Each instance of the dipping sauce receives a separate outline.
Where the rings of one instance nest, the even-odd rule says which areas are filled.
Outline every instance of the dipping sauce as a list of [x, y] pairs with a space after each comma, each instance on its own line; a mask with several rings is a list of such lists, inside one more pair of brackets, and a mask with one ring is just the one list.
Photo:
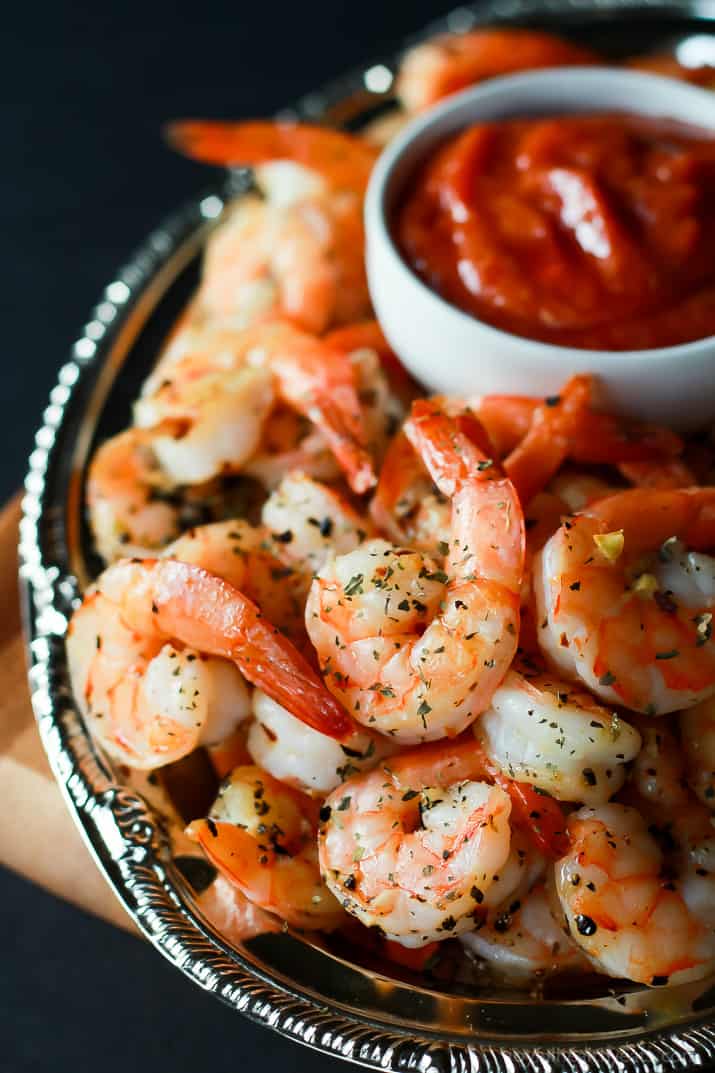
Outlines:
[[553, 117], [477, 124], [442, 146], [415, 177], [396, 215], [394, 233], [400, 251], [415, 272], [444, 298], [483, 321], [517, 335], [558, 344], [600, 350], [646, 349], [696, 340], [715, 333], [715, 138], [708, 132], [666, 120], [620, 115]]

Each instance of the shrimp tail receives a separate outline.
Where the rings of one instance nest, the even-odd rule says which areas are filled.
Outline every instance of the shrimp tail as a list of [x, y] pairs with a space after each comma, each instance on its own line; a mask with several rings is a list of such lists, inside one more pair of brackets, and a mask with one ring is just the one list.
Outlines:
[[451, 498], [464, 483], [490, 468], [491, 462], [475, 440], [486, 442], [486, 435], [475, 416], [470, 415], [468, 421], [450, 417], [442, 410], [438, 401], [420, 399], [413, 402], [411, 414], [404, 427], [405, 433], [442, 493]]
[[307, 124], [277, 123], [265, 121], [231, 122], [203, 120], [181, 120], [168, 123], [164, 130], [165, 139], [171, 147], [186, 156], [202, 163], [225, 166], [255, 166], [277, 160], [287, 159], [317, 172], [330, 181], [331, 185], [363, 192], [378, 151], [365, 140], [338, 131]]
[[310, 417], [323, 433], [333, 454], [344, 472], [353, 491], [359, 495], [368, 491], [376, 484], [377, 480], [372, 460], [369, 453], [362, 443], [362, 431], [359, 420], [354, 420], [352, 415], [346, 407], [340, 405], [340, 400], [324, 397], [309, 410]]
[[571, 443], [580, 425], [589, 413], [593, 387], [593, 379], [585, 374], [571, 378], [559, 395], [548, 398], [534, 411], [529, 429], [524, 438], [504, 461], [504, 469], [514, 484], [524, 505], [551, 480], [568, 455]]
[[567, 830], [566, 817], [559, 803], [547, 794], [538, 792], [532, 784], [514, 780], [495, 772], [494, 777], [496, 783], [509, 794], [512, 804], [512, 816], [514, 824], [525, 831], [537, 849], [551, 859], [558, 859], [569, 851], [571, 843]]

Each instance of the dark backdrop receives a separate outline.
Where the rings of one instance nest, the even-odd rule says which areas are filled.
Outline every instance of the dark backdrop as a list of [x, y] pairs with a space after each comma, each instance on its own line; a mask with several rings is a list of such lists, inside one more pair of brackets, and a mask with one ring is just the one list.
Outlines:
[[[391, 49], [404, 35], [450, 9], [451, 2], [368, 0], [279, 4], [248, 0], [220, 3], [118, 0], [14, 0], [2, 11], [0, 78], [0, 317], [5, 393], [0, 419], [0, 492], [4, 500], [21, 483], [33, 435], [57, 369], [106, 282], [148, 231], [170, 210], [206, 183], [206, 172], [165, 150], [158, 129], [165, 119], [186, 114], [233, 117], [265, 116], [347, 68]], [[94, 1067], [102, 1073], [192, 1073], [260, 1069], [266, 1071], [337, 1070], [340, 1065], [256, 1027], [189, 984], [148, 946], [50, 897], [7, 872], [0, 872], [0, 1026], [0, 1071], [10, 1073], [81, 1073]], [[3, 822], [12, 822], [22, 838], [22, 817], [3, 814]]]

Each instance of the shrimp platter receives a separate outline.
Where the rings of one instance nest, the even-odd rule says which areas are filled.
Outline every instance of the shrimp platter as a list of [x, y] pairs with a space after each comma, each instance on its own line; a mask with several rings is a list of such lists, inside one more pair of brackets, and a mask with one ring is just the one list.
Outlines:
[[[253, 186], [225, 208], [206, 240], [199, 284], [133, 401], [131, 425], [97, 446], [86, 467], [83, 506], [101, 567], [68, 622], [66, 648], [74, 698], [94, 742], [107, 759], [150, 778], [192, 779], [198, 757], [211, 789], [183, 820], [182, 843], [213, 875], [225, 920], [251, 919], [251, 933], [285, 930], [376, 957], [385, 972], [542, 996], [551, 988], [660, 988], [703, 980], [715, 973], [715, 441], [707, 429], [689, 437], [604, 410], [596, 378], [580, 371], [546, 400], [531, 394], [430, 397], [410, 378], [373, 317], [365, 270], [363, 202], [378, 148], [375, 137], [297, 123], [188, 121], [170, 124], [168, 140], [180, 152], [205, 164], [252, 169]], [[406, 52], [395, 86], [402, 114], [412, 115], [473, 82], [521, 69], [599, 62], [592, 52], [541, 32], [497, 30], [437, 38]], [[227, 487], [251, 488], [244, 507]]]

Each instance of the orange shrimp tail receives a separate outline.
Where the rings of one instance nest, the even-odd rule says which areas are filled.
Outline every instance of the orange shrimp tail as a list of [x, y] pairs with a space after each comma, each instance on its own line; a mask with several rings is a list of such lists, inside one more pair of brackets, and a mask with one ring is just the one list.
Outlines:
[[303, 124], [262, 121], [232, 122], [201, 120], [182, 120], [169, 123], [163, 132], [169, 145], [187, 157], [203, 163], [226, 166], [254, 166], [282, 159], [291, 160], [321, 174], [335, 187], [364, 191], [377, 154], [376, 148], [359, 138], [331, 129]]
[[529, 429], [525, 437], [504, 461], [504, 469], [514, 484], [524, 506], [537, 494], [556, 473], [568, 455], [571, 443], [580, 423], [589, 411], [592, 393], [592, 378], [588, 376], [575, 376], [565, 386], [560, 394], [547, 399], [534, 411]]
[[362, 443], [363, 434], [360, 419], [353, 420], [347, 409], [336, 400], [323, 397], [310, 412], [323, 433], [331, 450], [347, 478], [351, 488], [358, 495], [366, 493], [376, 484], [377, 480], [371, 456]]
[[528, 834], [537, 849], [548, 857], [557, 859], [565, 855], [570, 847], [570, 839], [567, 830], [566, 816], [558, 802], [550, 796], [539, 792], [530, 784], [512, 780], [502, 775], [495, 775], [495, 781], [509, 794], [512, 804], [512, 818], [514, 823]]
[[[569, 442], [569, 455], [573, 461], [589, 464], [626, 464], [652, 461], [654, 465], [661, 460], [676, 459], [684, 450], [683, 442], [671, 429], [590, 410], [581, 414], [580, 421], [573, 422]], [[545, 404], [543, 399], [525, 396], [489, 395], [480, 400], [477, 409], [478, 418], [486, 430], [498, 458], [503, 458], [515, 450], [529, 433], [535, 414]], [[560, 394], [561, 399], [568, 390], [568, 385]]]
[[370, 505], [370, 514], [378, 528], [400, 542], [402, 537], [395, 519], [396, 508], [409, 488], [418, 481], [423, 471], [421, 463], [404, 432], [400, 430], [393, 438], [384, 457], [375, 494]]
[[433, 479], [444, 495], [452, 496], [467, 480], [473, 479], [483, 472], [486, 480], [493, 475], [487, 473], [491, 461], [477, 441], [488, 443], [488, 437], [476, 417], [467, 414], [462, 417], [451, 417], [441, 409], [439, 401], [420, 399], [413, 403], [410, 416], [404, 426], [405, 433]]
[[[272, 876], [269, 864], [273, 862], [275, 854], [268, 842], [259, 848], [258, 842], [250, 834], [230, 823], [201, 819], [191, 822], [185, 832], [188, 837], [199, 844], [211, 863], [250, 900], [268, 909], [272, 909]], [[258, 864], [259, 856], [266, 861], [261, 868]]]

